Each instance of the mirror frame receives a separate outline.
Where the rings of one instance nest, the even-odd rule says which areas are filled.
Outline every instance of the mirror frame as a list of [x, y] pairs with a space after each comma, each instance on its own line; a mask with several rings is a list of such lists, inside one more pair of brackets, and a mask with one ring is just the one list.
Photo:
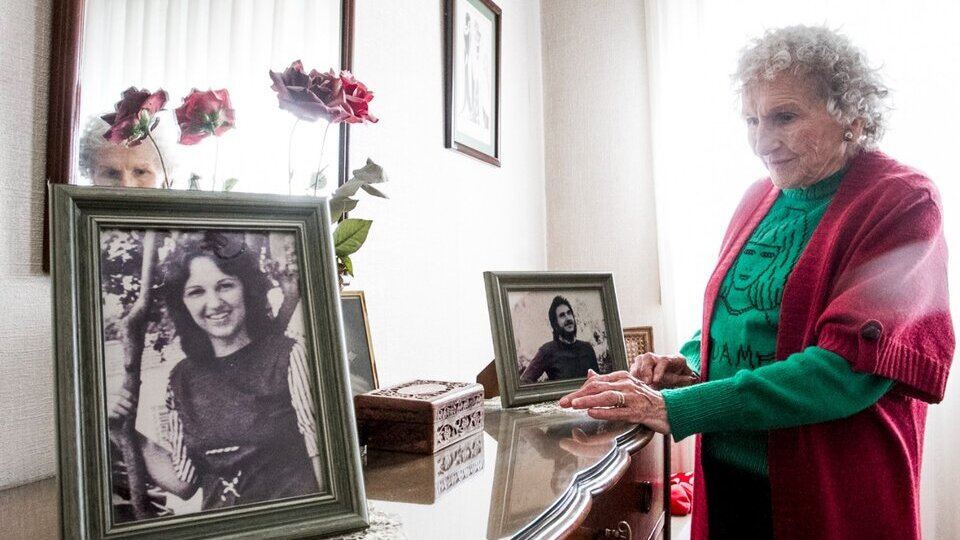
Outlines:
[[[74, 173], [77, 156], [75, 149], [79, 128], [79, 85], [80, 51], [84, 22], [85, 0], [54, 0], [52, 10], [46, 161], [45, 174], [47, 184], [76, 184]], [[341, 0], [340, 40], [341, 44], [340, 70], [352, 70], [352, 64], [355, 0]], [[338, 185], [342, 185], [348, 178], [349, 162], [349, 124], [341, 122], [340, 127], [338, 152], [339, 158]], [[50, 272], [48, 196], [45, 192], [43, 231], [42, 264], [44, 272]]]

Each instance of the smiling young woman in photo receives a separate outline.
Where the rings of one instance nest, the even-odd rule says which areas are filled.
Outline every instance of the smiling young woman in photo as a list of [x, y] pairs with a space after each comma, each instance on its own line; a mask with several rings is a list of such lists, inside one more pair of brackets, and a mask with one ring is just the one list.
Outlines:
[[[170, 372], [166, 403], [169, 422], [168, 449], [144, 438], [141, 442], [145, 465], [155, 484], [185, 499], [202, 489], [202, 510], [318, 493], [323, 483], [318, 454], [313, 400], [303, 344], [283, 334], [287, 316], [274, 317], [266, 295], [274, 286], [260, 267], [256, 254], [242, 240], [241, 235], [207, 233], [203, 239], [184, 243], [169, 257], [161, 290], [185, 357]], [[123, 394], [111, 414], [114, 419], [131, 414], [136, 405]]]

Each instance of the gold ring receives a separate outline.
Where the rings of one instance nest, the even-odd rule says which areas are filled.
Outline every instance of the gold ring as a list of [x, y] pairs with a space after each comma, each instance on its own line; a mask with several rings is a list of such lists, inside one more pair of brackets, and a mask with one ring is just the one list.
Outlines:
[[617, 397], [617, 401], [616, 405], [613, 406], [616, 408], [623, 408], [625, 405], [625, 397], [624, 393], [619, 391], [615, 391], [616, 397]]

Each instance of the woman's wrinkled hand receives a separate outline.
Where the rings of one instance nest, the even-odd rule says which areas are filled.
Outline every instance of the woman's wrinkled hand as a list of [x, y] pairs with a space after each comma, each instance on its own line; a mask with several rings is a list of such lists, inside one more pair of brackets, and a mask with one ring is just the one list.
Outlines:
[[648, 352], [634, 358], [630, 366], [630, 374], [642, 382], [656, 389], [683, 387], [700, 382], [699, 375], [692, 371], [686, 362], [686, 358], [680, 355], [660, 355]]
[[589, 416], [602, 420], [623, 421], [642, 424], [655, 431], [662, 433], [671, 433], [664, 400], [660, 393], [626, 371], [620, 371], [604, 375], [598, 375], [591, 371], [585, 383], [580, 389], [561, 398], [558, 404], [562, 407], [571, 407], [577, 409], [586, 409]]

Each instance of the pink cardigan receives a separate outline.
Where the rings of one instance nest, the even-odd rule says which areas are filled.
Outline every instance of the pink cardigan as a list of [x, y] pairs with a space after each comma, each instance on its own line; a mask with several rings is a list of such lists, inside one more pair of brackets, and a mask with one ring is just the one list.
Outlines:
[[[874, 405], [850, 417], [823, 423], [769, 431], [768, 456], [775, 535], [777, 539], [833, 539], [920, 538], [919, 483], [926, 404], [942, 400], [955, 347], [947, 293], [947, 256], [941, 221], [942, 211], [938, 192], [927, 177], [879, 152], [864, 152], [853, 161], [831, 203], [787, 281], [783, 292], [776, 355], [778, 361], [813, 344], [834, 352], [851, 362], [853, 369], [894, 379], [896, 385]], [[722, 280], [743, 246], [780, 192], [767, 178], [749, 188], [728, 227], [717, 266], [708, 283], [704, 300], [703, 335], [708, 335], [714, 303]], [[698, 438], [692, 539], [708, 539], [706, 487], [700, 463], [700, 442]], [[701, 356], [704, 379], [709, 365], [709, 339], [702, 339]]]

